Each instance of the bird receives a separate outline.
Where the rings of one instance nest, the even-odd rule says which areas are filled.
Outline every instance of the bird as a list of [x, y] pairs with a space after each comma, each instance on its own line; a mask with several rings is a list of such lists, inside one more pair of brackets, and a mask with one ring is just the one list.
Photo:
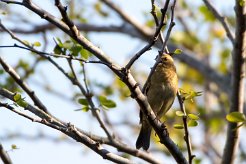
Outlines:
[[[167, 113], [167, 112], [171, 107], [175, 99], [178, 89], [178, 79], [176, 71], [176, 67], [175, 67], [173, 58], [168, 54], [162, 54], [162, 55], [159, 60], [155, 69], [150, 77], [150, 79], [147, 85], [145, 94], [149, 103], [157, 118], [158, 119], [159, 119]], [[147, 151], [150, 145], [150, 139], [152, 127], [149, 123], [147, 119], [140, 110], [140, 123], [142, 124], [139, 135], [136, 142], [136, 148], [138, 149], [142, 148]]]

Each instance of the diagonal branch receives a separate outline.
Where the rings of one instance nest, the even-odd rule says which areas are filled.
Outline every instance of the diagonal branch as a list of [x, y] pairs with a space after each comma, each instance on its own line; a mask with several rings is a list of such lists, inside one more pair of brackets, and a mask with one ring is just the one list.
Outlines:
[[117, 6], [110, 0], [100, 0], [104, 3], [110, 8], [116, 12], [123, 20], [134, 27], [142, 37], [146, 37], [147, 40], [149, 38], [147, 34], [146, 36], [146, 33], [151, 34], [152, 32], [152, 30], [151, 30], [145, 26], [143, 26], [143, 25], [139, 23], [134, 19], [122, 10]]
[[4, 163], [5, 164], [12, 164], [12, 161], [7, 153], [4, 149], [1, 143], [0, 144], [0, 156], [2, 160]]
[[[44, 113], [42, 113], [42, 110], [36, 107], [29, 104], [28, 105], [25, 109], [31, 112], [41, 118], [41, 120], [36, 120], [37, 122], [57, 130], [62, 132], [66, 134], [75, 140], [84, 144], [100, 155], [104, 158], [117, 163], [132, 164], [132, 162], [131, 161], [127, 159], [112, 153], [102, 147], [100, 144], [89, 137], [74, 126], [69, 123], [65, 123], [55, 118], [51, 115]], [[4, 97], [14, 101], [14, 96], [15, 94], [5, 89], [0, 88], [0, 95], [4, 96]]]
[[164, 25], [165, 27], [164, 19], [166, 15], [168, 8], [168, 7], [170, 0], [167, 0], [163, 8], [162, 10], [161, 8], [162, 14], [162, 15], [155, 32], [154, 35], [148, 45], [147, 45], [142, 49], [135, 55], [131, 58], [131, 59], [127, 64], [125, 67], [127, 70], [130, 69], [130, 68], [137, 59], [148, 50], [155, 44], [157, 40], [159, 35], [161, 34], [161, 30]]
[[207, 7], [213, 14], [218, 20], [221, 24], [225, 30], [227, 35], [227, 36], [231, 42], [233, 45], [234, 43], [234, 38], [231, 32], [228, 24], [225, 17], [221, 16], [219, 12], [216, 9], [210, 2], [209, 0], [203, 0], [204, 3]]
[[6, 72], [10, 73], [9, 74], [15, 81], [29, 96], [33, 101], [36, 106], [37, 106], [44, 111], [48, 113], [48, 111], [46, 107], [44, 105], [36, 95], [34, 91], [26, 84], [28, 83], [25, 83], [13, 68], [9, 65], [0, 57], [0, 63]]

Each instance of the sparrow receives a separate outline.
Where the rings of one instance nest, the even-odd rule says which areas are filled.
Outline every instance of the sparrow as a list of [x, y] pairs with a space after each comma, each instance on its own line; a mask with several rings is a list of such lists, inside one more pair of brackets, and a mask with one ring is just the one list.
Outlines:
[[[176, 68], [174, 64], [173, 58], [169, 55], [167, 54], [163, 54], [160, 59], [155, 69], [150, 78], [150, 80], [146, 88], [146, 92], [147, 99], [149, 103], [157, 118], [158, 119], [159, 119], [167, 113], [167, 112], [171, 107], [175, 99], [178, 89], [178, 78], [176, 72]], [[142, 124], [140, 132], [136, 142], [136, 148], [138, 149], [142, 148], [147, 151], [149, 147], [150, 143], [150, 139], [152, 127], [149, 123], [147, 119], [140, 110], [140, 123]]]

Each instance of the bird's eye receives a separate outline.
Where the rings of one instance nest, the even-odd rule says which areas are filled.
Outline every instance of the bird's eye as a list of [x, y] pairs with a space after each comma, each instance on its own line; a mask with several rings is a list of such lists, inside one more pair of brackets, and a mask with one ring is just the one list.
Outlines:
[[167, 61], [167, 58], [165, 56], [164, 61]]

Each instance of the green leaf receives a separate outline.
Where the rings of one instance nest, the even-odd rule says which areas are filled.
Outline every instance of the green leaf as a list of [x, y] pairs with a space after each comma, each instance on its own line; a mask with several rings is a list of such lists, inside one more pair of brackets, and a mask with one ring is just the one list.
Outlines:
[[18, 149], [17, 145], [13, 144], [11, 146], [12, 149]]
[[22, 107], [25, 108], [28, 106], [28, 103], [23, 99], [19, 93], [16, 93], [13, 98], [16, 103], [17, 104]]
[[199, 117], [197, 115], [193, 114], [188, 114], [188, 117], [193, 120], [199, 120]]
[[18, 93], [16, 93], [13, 98], [15, 102], [16, 102], [20, 100], [21, 100], [21, 95]]
[[243, 113], [237, 112], [232, 112], [228, 114], [227, 113], [226, 119], [230, 122], [237, 123], [246, 121], [245, 115]]
[[208, 9], [205, 5], [203, 5], [199, 7], [199, 10], [203, 15], [205, 19], [206, 20], [212, 22], [214, 22], [216, 19], [214, 16]]
[[81, 58], [85, 60], [86, 60], [91, 56], [90, 52], [83, 48], [82, 48], [80, 52]]
[[178, 55], [182, 53], [182, 50], [180, 49], [175, 49], [174, 54]]
[[184, 115], [185, 114], [181, 111], [179, 110], [175, 112], [176, 115], [180, 117], [183, 117]]
[[71, 55], [76, 56], [78, 56], [80, 51], [82, 50], [82, 47], [81, 46], [77, 44], [77, 45], [74, 46], [70, 49]]
[[41, 45], [41, 43], [37, 41], [33, 43], [33, 46], [40, 47]]
[[245, 4], [246, 0], [239, 0], [239, 5], [243, 7]]
[[0, 69], [0, 75], [4, 74], [4, 70], [2, 69]]
[[91, 109], [87, 106], [84, 106], [82, 109], [82, 111], [87, 112]]
[[55, 54], [61, 54], [62, 52], [62, 50], [60, 46], [58, 45], [56, 45], [53, 50]]
[[183, 129], [185, 127], [183, 125], [179, 124], [174, 124], [174, 128], [177, 129]]
[[198, 126], [198, 122], [195, 120], [189, 120], [188, 123], [189, 128], [190, 127], [194, 127]]
[[58, 41], [58, 45], [61, 47], [62, 47], [62, 43], [63, 44], [60, 38], [57, 37], [56, 40]]
[[29, 104], [25, 101], [21, 99], [22, 100], [18, 100], [16, 103], [20, 106], [24, 108], [26, 108], [28, 105]]
[[88, 106], [89, 105], [87, 99], [83, 98], [80, 98], [78, 101], [78, 103], [82, 104], [80, 105]]
[[108, 99], [104, 96], [99, 96], [99, 100], [102, 106], [109, 108], [115, 108], [116, 107], [116, 103], [113, 101], [109, 99]]
[[72, 42], [69, 40], [65, 41], [61, 46], [63, 48], [67, 49], [71, 49], [73, 46], [73, 42]]

